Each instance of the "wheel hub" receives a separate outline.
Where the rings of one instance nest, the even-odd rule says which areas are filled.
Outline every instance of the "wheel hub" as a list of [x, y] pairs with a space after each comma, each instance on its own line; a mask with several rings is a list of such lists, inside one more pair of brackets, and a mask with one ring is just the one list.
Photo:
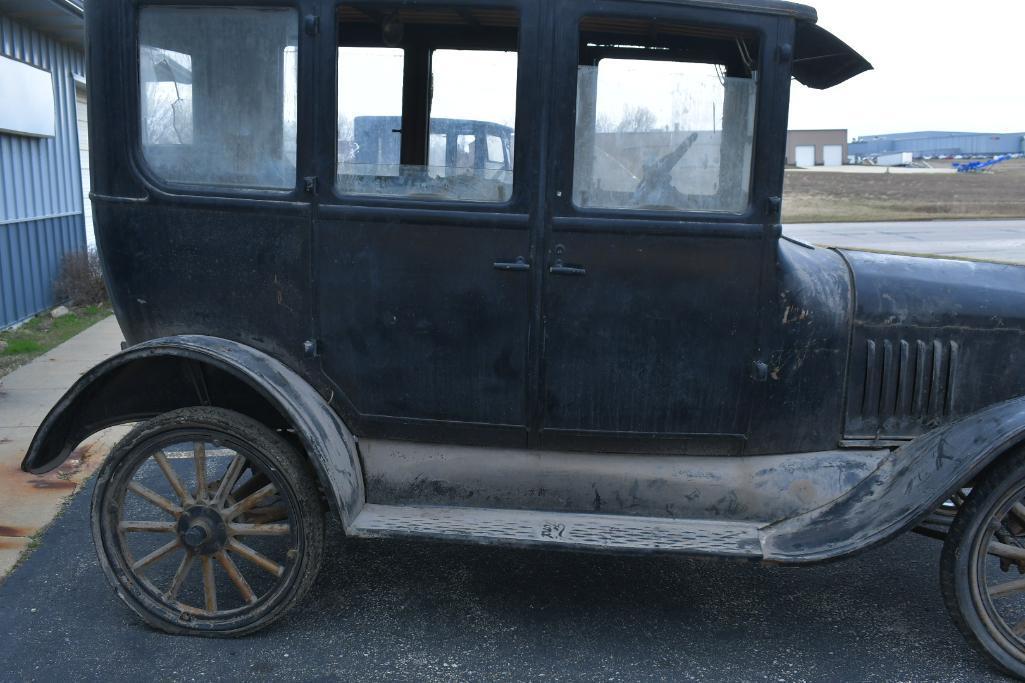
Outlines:
[[228, 536], [227, 525], [219, 512], [211, 507], [198, 505], [186, 509], [178, 519], [176, 530], [183, 545], [191, 552], [202, 555], [212, 555], [218, 552], [225, 546]]

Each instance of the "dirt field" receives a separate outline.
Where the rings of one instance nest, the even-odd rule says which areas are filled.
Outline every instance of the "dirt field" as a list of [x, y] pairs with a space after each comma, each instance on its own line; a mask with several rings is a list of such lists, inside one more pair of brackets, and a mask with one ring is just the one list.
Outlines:
[[[870, 174], [787, 171], [786, 176], [783, 211], [783, 219], [785, 223], [966, 219], [1005, 218], [1025, 218], [1025, 158], [1006, 162], [983, 174]], [[952, 162], [932, 161], [933, 166], [939, 168]]]

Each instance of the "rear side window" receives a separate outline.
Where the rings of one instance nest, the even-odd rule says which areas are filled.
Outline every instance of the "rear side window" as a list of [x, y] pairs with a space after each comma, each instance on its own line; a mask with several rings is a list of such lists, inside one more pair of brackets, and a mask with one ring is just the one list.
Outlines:
[[151, 7], [141, 9], [139, 20], [139, 57], [141, 142], [144, 159], [154, 174], [168, 182], [236, 188], [292, 189], [295, 185], [296, 167], [297, 78], [297, 16], [294, 11], [281, 9]]
[[516, 114], [518, 14], [513, 10], [434, 7], [421, 10], [404, 5], [391, 6], [377, 2], [345, 5], [339, 11], [337, 166], [336, 189], [342, 195], [378, 195], [433, 200], [448, 200], [501, 203], [511, 199], [514, 173], [512, 152]]

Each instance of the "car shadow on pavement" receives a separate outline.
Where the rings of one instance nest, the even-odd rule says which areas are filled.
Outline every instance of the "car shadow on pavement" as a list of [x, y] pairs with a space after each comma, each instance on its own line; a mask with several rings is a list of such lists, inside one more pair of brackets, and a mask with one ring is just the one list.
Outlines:
[[405, 541], [344, 539], [336, 524], [330, 530], [324, 567], [310, 595], [282, 621], [250, 637], [228, 640], [167, 636], [148, 627], [117, 599], [99, 570], [89, 534], [88, 508], [91, 483], [46, 534], [39, 549], [0, 588], [0, 633], [5, 638], [5, 674], [15, 680], [176, 678], [314, 680], [602, 680], [971, 681], [1004, 679], [968, 647], [945, 613], [938, 587], [939, 543], [911, 535], [848, 561], [809, 568], [767, 567], [756, 563], [669, 557], [625, 557]]

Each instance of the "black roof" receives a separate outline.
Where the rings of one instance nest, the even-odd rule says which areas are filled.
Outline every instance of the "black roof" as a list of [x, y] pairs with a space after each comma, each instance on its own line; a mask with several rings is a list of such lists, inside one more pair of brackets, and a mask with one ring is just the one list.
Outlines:
[[814, 8], [806, 5], [780, 0], [639, 0], [643, 2], [656, 2], [743, 12], [769, 14], [790, 17], [797, 22], [793, 59], [793, 74], [795, 79], [807, 86], [818, 89], [828, 89], [873, 68], [868, 61], [845, 43], [827, 30], [817, 25], [818, 15]]
[[818, 19], [817, 11], [812, 7], [806, 5], [780, 0], [641, 0], [648, 2], [663, 2], [736, 11], [741, 11], [789, 16], [801, 21], [816, 23]]

